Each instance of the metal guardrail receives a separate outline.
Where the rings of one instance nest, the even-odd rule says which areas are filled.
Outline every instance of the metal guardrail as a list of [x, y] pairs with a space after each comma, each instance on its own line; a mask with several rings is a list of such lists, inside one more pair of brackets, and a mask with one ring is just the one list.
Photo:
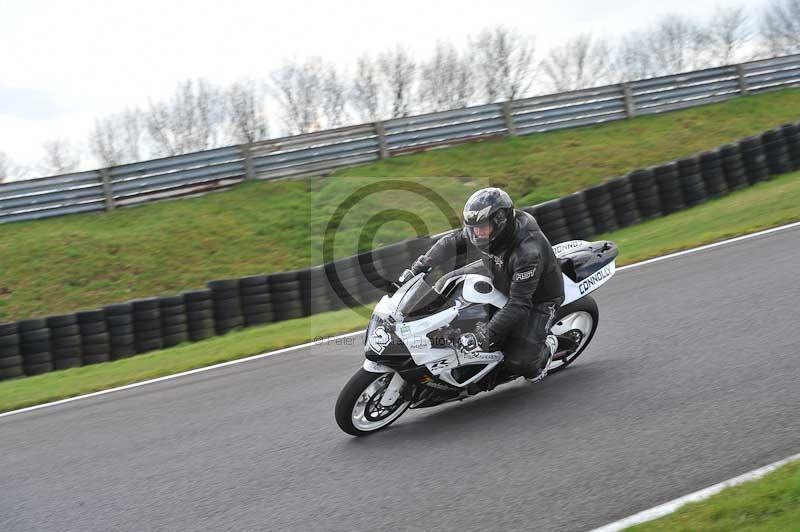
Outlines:
[[249, 178], [271, 179], [328, 174], [337, 169], [437, 147], [501, 137], [531, 134], [596, 124], [643, 115], [665, 112], [727, 100], [745, 94], [800, 86], [800, 54], [792, 55], [620, 84], [396, 119], [229, 147], [85, 172], [0, 184], [0, 223], [35, 219], [74, 213], [101, 211], [169, 198], [194, 195], [227, 188]]

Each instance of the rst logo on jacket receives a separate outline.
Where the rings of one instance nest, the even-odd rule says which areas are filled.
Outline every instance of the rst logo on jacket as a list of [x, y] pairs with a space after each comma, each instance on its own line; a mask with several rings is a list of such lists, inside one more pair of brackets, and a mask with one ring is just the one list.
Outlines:
[[535, 267], [529, 271], [523, 272], [518, 272], [513, 275], [512, 281], [523, 281], [532, 278], [535, 273], [536, 269]]

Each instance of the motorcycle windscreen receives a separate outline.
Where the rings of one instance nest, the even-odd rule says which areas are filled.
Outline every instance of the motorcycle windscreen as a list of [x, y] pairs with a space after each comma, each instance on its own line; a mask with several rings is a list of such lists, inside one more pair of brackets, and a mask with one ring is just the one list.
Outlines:
[[439, 294], [424, 280], [420, 280], [415, 286], [408, 290], [401, 301], [398, 305], [398, 310], [402, 315], [407, 316], [428, 306], [439, 298]]

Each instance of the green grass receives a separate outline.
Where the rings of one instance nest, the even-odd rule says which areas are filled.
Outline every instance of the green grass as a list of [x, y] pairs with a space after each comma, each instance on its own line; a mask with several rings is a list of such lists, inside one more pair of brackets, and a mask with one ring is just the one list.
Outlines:
[[596, 240], [611, 239], [619, 246], [621, 264], [634, 262], [680, 250], [800, 220], [800, 172], [794, 172], [709, 202], [671, 215], [596, 237]]
[[361, 329], [366, 325], [366, 320], [352, 309], [342, 310], [238, 331], [196, 343], [190, 343], [125, 359], [0, 382], [0, 412], [22, 408], [146, 380], [245, 357], [294, 345], [298, 345], [320, 338]]
[[730, 532], [800, 532], [800, 462], [796, 461], [786, 465], [756, 481], [746, 483], [727, 489], [704, 501], [688, 504], [671, 514], [660, 519], [625, 529], [631, 532]]
[[[0, 225], [0, 322], [90, 308], [139, 297], [173, 293], [204, 286], [207, 281], [304, 267], [322, 262], [321, 249], [328, 220], [341, 218], [342, 226], [336, 234], [335, 255], [341, 257], [369, 247], [391, 243], [421, 232], [433, 233], [449, 228], [452, 223], [438, 207], [413, 192], [384, 191], [370, 196], [347, 214], [336, 214], [336, 208], [361, 186], [402, 176], [404, 180], [434, 191], [457, 213], [467, 196], [476, 189], [489, 183], [506, 186], [521, 206], [562, 195], [637, 168], [694, 153], [800, 118], [800, 90], [787, 90], [661, 115], [649, 116], [591, 127], [467, 145], [401, 157], [346, 170], [326, 178], [276, 182], [254, 182], [199, 198], [165, 202], [108, 213], [77, 215], [46, 220]], [[408, 210], [389, 224], [371, 217], [387, 210]], [[370, 230], [359, 245], [364, 225]], [[396, 188], [390, 181], [382, 181], [386, 188]]]
[[[100, 390], [244, 357], [265, 351], [303, 343], [319, 337], [361, 329], [367, 321], [354, 311], [345, 309], [232, 333], [225, 336], [117, 361], [0, 382], [0, 412]], [[620, 247], [619, 265], [623, 265], [671, 251], [675, 251], [790, 222], [800, 220], [800, 172], [785, 175], [773, 180], [681, 212], [634, 226], [600, 237], [614, 240]]]

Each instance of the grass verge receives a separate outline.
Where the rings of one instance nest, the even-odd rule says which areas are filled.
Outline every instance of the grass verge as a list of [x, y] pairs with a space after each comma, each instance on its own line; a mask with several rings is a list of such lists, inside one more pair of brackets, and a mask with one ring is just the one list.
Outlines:
[[[635, 169], [695, 153], [800, 118], [800, 90], [793, 89], [684, 110], [577, 129], [471, 144], [389, 159], [383, 162], [347, 169], [327, 178], [277, 182], [249, 182], [227, 191], [192, 199], [164, 202], [130, 209], [0, 225], [0, 321], [16, 320], [99, 306], [134, 298], [173, 293], [202, 286], [209, 280], [288, 270], [322, 262], [319, 252], [328, 221], [339, 216], [334, 213], [360, 186], [399, 177], [437, 192], [449, 206], [459, 206], [476, 189], [491, 183], [505, 186], [519, 205], [529, 205], [559, 196]], [[360, 248], [391, 243], [414, 235], [420, 220], [430, 235], [450, 227], [437, 206], [413, 193], [390, 190], [368, 196], [342, 218], [342, 227], [336, 232], [337, 256], [351, 255]], [[413, 215], [385, 224], [375, 214], [393, 212], [413, 205]], [[375, 231], [374, 238], [360, 246], [359, 239], [364, 226]]]
[[687, 504], [674, 513], [659, 519], [625, 529], [631, 532], [694, 532], [698, 531], [713, 532], [783, 532], [800, 531], [800, 461], [795, 461], [782, 467], [758, 480], [729, 488], [701, 502]]
[[[336, 311], [240, 331], [194, 344], [188, 344], [127, 359], [24, 378], [0, 382], [0, 411], [7, 411], [202, 367], [310, 341], [315, 338], [357, 330], [365, 325], [365, 319], [351, 310]], [[700, 245], [794, 221], [800, 220], [800, 172], [785, 175], [773, 180], [681, 212], [634, 226], [600, 237], [614, 240], [620, 247], [619, 265], [623, 265], [666, 253]]]

